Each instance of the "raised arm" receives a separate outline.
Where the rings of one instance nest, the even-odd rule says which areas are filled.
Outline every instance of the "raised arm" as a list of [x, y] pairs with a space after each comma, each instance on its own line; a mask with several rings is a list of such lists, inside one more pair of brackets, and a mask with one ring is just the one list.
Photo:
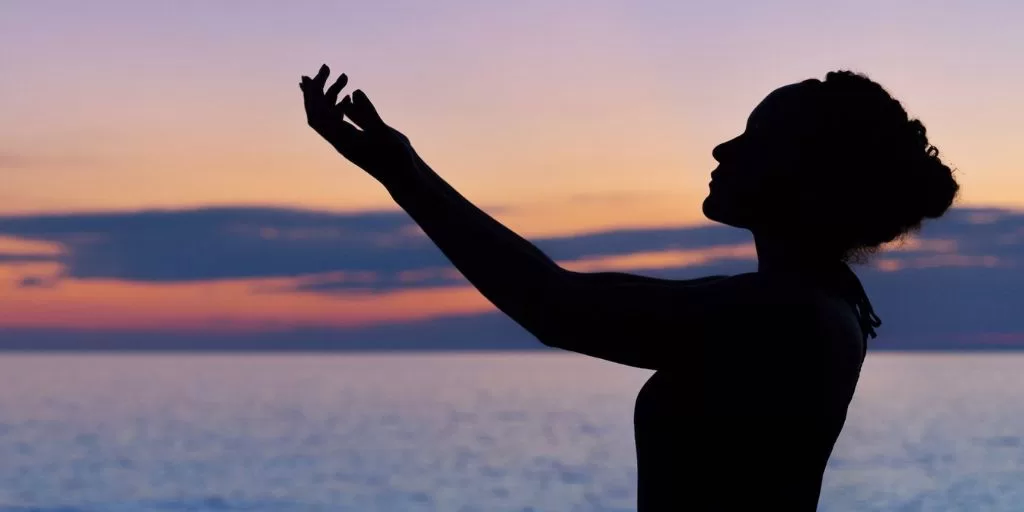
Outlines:
[[[673, 281], [616, 272], [583, 273], [570, 271], [559, 266], [536, 247], [476, 207], [451, 187], [421, 160], [406, 176], [382, 181], [397, 203], [409, 214], [471, 284], [498, 308], [546, 345], [560, 348], [631, 366], [654, 369], [664, 363], [668, 354], [687, 338], [683, 329], [686, 304], [712, 292], [710, 288], [699, 288], [724, 278], [717, 276], [690, 281]], [[690, 306], [691, 315], [700, 308]]]
[[[344, 75], [323, 93], [328, 71], [325, 65], [314, 79], [302, 78], [309, 124], [345, 156], [377, 179], [454, 265], [489, 301], [545, 344], [633, 366], [657, 369], [673, 346], [687, 341], [679, 338], [688, 330], [698, 338], [702, 321], [710, 321], [709, 309], [724, 306], [723, 288], [711, 286], [721, 281], [713, 277], [695, 281], [672, 281], [619, 273], [578, 273], [561, 268], [543, 252], [472, 204], [443, 180], [412, 149], [407, 138], [384, 123], [365, 94], [358, 90], [335, 103], [346, 80]], [[342, 120], [346, 115], [358, 128]]]

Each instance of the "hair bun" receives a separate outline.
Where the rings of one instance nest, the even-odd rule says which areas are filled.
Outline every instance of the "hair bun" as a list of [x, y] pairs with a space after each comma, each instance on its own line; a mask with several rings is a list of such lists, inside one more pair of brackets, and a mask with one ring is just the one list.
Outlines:
[[921, 165], [921, 188], [919, 197], [920, 213], [922, 217], [933, 219], [940, 217], [951, 207], [959, 191], [959, 185], [953, 177], [952, 170], [939, 159], [937, 149], [932, 146], [928, 148], [925, 158]]

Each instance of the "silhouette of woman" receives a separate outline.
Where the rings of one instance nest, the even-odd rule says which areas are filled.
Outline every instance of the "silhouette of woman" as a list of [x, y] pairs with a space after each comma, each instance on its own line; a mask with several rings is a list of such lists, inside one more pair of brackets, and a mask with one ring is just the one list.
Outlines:
[[420, 158], [406, 137], [386, 124], [361, 90], [336, 100], [348, 77], [343, 74], [325, 91], [329, 68], [323, 65], [314, 78], [301, 77], [308, 124], [353, 163], [377, 179], [464, 276], [496, 306], [544, 344], [627, 365], [656, 370], [639, 392], [634, 415], [638, 470], [638, 510], [816, 510], [824, 469], [841, 429], [858, 380], [868, 338], [881, 323], [847, 262], [861, 261], [880, 246], [918, 228], [925, 218], [938, 218], [952, 205], [959, 187], [918, 120], [909, 118], [902, 105], [868, 77], [846, 71], [829, 72], [824, 80], [810, 79], [774, 90], [754, 109], [742, 134], [713, 149], [717, 162], [702, 210], [709, 219], [752, 232], [758, 258], [757, 272], [692, 280], [667, 280], [615, 272], [581, 273], [563, 269], [531, 244], [464, 199]]

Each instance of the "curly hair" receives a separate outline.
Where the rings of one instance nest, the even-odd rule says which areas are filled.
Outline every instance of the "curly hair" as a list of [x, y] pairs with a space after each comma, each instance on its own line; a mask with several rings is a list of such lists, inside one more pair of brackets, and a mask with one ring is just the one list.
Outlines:
[[863, 74], [849, 71], [834, 71], [827, 74], [825, 80], [811, 80], [817, 128], [804, 150], [805, 163], [819, 172], [809, 173], [807, 196], [812, 198], [815, 230], [839, 251], [845, 261], [864, 261], [882, 245], [919, 229], [923, 220], [942, 216], [951, 206], [960, 190], [953, 172], [939, 157], [939, 150], [929, 143], [924, 125], [917, 119], [910, 118], [903, 106], [880, 85]]

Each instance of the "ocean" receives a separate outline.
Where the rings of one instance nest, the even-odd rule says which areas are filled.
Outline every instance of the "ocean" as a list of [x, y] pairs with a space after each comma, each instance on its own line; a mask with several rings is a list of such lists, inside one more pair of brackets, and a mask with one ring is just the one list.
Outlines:
[[[0, 354], [0, 510], [53, 512], [110, 511], [348, 511], [369, 512], [634, 511], [636, 470], [631, 420], [634, 397], [650, 372], [565, 353], [324, 354]], [[1024, 354], [876, 353], [869, 355], [845, 429], [826, 472], [819, 511], [1023, 511], [1024, 500]]]

